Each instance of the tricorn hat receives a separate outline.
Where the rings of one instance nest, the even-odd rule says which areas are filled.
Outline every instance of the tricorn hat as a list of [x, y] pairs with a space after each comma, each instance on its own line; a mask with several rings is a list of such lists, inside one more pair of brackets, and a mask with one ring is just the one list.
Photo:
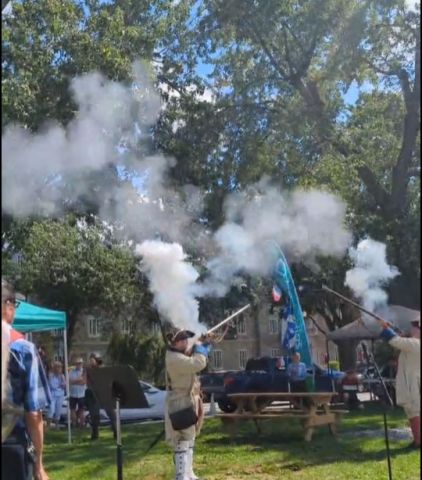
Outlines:
[[192, 338], [196, 335], [194, 332], [188, 330], [180, 329], [181, 330], [177, 330], [172, 333], [167, 333], [166, 337], [169, 343], [175, 343], [175, 342], [187, 339]]

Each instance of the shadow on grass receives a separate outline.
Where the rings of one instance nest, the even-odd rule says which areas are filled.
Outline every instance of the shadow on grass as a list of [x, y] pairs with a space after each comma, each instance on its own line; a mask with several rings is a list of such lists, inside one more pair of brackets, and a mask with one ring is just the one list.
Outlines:
[[[99, 474], [107, 468], [112, 468], [116, 463], [116, 445], [111, 432], [106, 426], [100, 429], [100, 438], [94, 442], [90, 440], [90, 430], [74, 431], [72, 444], [63, 443], [64, 437], [62, 432], [48, 432], [46, 439], [46, 446], [44, 454], [45, 462], [48, 466], [48, 472], [54, 474], [70, 467], [68, 465], [89, 464], [89, 474], [93, 476]], [[164, 424], [150, 425], [139, 424], [122, 427], [123, 458], [125, 462], [141, 461], [144, 457], [144, 453], [164, 428]], [[170, 450], [161, 439], [156, 446], [148, 453], [148, 457], [153, 457], [157, 455], [170, 454]], [[61, 456], [59, 452], [64, 452]]]
[[[335, 463], [341, 461], [355, 462], [374, 461], [382, 461], [386, 459], [386, 450], [382, 447], [384, 439], [376, 438], [342, 437], [342, 432], [383, 428], [382, 410], [378, 406], [370, 405], [363, 410], [345, 415], [339, 429], [338, 441], [329, 435], [327, 427], [316, 428], [312, 443], [304, 443], [301, 423], [279, 421], [269, 423], [265, 422], [262, 426], [262, 433], [259, 437], [252, 423], [240, 425], [232, 443], [227, 432], [218, 419], [207, 419], [203, 431], [197, 441], [197, 454], [206, 456], [210, 451], [223, 457], [232, 446], [241, 453], [246, 450], [247, 454], [256, 455], [258, 460], [262, 452], [280, 452], [280, 461], [272, 466], [268, 464], [268, 469], [281, 467], [295, 472], [311, 466]], [[87, 474], [96, 479], [107, 468], [113, 468], [116, 463], [116, 447], [109, 427], [101, 427], [100, 432], [100, 439], [95, 442], [90, 441], [90, 430], [75, 432], [73, 444], [68, 445], [62, 432], [49, 431], [46, 438], [45, 460], [49, 470], [52, 474], [64, 471], [71, 465], [86, 464]], [[145, 457], [146, 450], [162, 431], [164, 424], [151, 425], [139, 424], [122, 426], [124, 463], [161, 462], [164, 456], [171, 463], [171, 451], [162, 438]], [[388, 411], [389, 428], [406, 425], [406, 420], [401, 410]], [[390, 442], [392, 458], [410, 453], [402, 448], [406, 442]]]
[[[225, 450], [228, 445], [239, 448], [246, 446], [250, 447], [251, 452], [279, 452], [283, 454], [283, 467], [295, 471], [311, 466], [324, 465], [345, 460], [353, 462], [364, 461], [382, 461], [387, 459], [386, 447], [380, 448], [380, 444], [384, 446], [384, 437], [369, 438], [365, 437], [344, 437], [342, 433], [364, 430], [383, 430], [383, 409], [377, 405], [367, 405], [364, 411], [352, 412], [346, 415], [339, 428], [339, 436], [335, 438], [329, 434], [328, 427], [317, 427], [314, 432], [313, 439], [309, 444], [303, 440], [303, 431], [299, 421], [264, 421], [261, 425], [261, 434], [258, 434], [252, 422], [238, 423], [230, 433], [230, 427], [221, 426], [216, 423], [207, 425], [206, 436], [200, 438], [198, 443], [204, 444], [208, 448]], [[402, 410], [387, 410], [388, 428], [395, 428], [408, 424]], [[407, 455], [413, 452], [406, 449], [407, 441], [390, 441], [390, 454], [392, 458], [403, 455]]]

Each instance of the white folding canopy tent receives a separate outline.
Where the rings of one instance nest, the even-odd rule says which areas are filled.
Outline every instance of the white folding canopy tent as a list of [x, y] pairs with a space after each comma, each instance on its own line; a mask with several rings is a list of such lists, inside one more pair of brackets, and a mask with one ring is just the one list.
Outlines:
[[[67, 320], [65, 312], [53, 310], [41, 307], [22, 301], [17, 308], [13, 328], [22, 333], [28, 333], [55, 330], [63, 330], [64, 353], [65, 375], [68, 395], [69, 393], [69, 378], [68, 359], [67, 336]], [[68, 435], [68, 443], [71, 443], [71, 433], [70, 406], [68, 400], [67, 405]]]

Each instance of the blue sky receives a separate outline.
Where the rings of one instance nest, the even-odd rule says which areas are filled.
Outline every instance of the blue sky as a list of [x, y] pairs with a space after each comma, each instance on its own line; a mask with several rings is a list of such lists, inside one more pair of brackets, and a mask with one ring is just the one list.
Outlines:
[[[348, 90], [343, 96], [344, 100], [347, 105], [354, 105], [358, 99], [361, 92], [366, 92], [370, 91], [372, 87], [369, 82], [365, 82], [359, 87], [355, 81], [353, 81]], [[212, 65], [204, 63], [200, 61], [197, 68], [197, 71], [200, 75], [205, 77], [211, 73], [212, 73], [213, 67]]]

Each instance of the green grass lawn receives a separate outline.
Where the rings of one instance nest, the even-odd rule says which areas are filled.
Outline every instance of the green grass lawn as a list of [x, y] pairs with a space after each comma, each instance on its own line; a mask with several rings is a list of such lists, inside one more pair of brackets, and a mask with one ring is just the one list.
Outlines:
[[[303, 441], [300, 425], [294, 420], [269, 422], [262, 424], [263, 433], [259, 438], [252, 423], [241, 426], [233, 443], [218, 419], [207, 420], [197, 443], [195, 462], [195, 470], [198, 475], [208, 480], [235, 480], [252, 479], [273, 480], [337, 480], [354, 479], [383, 480], [388, 478], [384, 438], [371, 438], [347, 435], [348, 431], [384, 428], [380, 410], [373, 406], [367, 406], [365, 410], [345, 415], [339, 429], [339, 437], [336, 441], [329, 435], [327, 426], [316, 429], [312, 442], [308, 444]], [[72, 445], [67, 445], [66, 431], [51, 431], [46, 434], [45, 463], [51, 480], [116, 480], [115, 449], [110, 428], [103, 427], [100, 433], [101, 439], [93, 444], [89, 439], [89, 430], [75, 432]], [[162, 424], [140, 425], [123, 426], [124, 480], [161, 480], [174, 478], [173, 473], [172, 452], [162, 440], [145, 458], [143, 453], [162, 428]], [[402, 450], [409, 441], [391, 441], [393, 480], [415, 480], [420, 478], [420, 452]], [[396, 410], [388, 415], [389, 428], [405, 427], [407, 423], [401, 410]]]

